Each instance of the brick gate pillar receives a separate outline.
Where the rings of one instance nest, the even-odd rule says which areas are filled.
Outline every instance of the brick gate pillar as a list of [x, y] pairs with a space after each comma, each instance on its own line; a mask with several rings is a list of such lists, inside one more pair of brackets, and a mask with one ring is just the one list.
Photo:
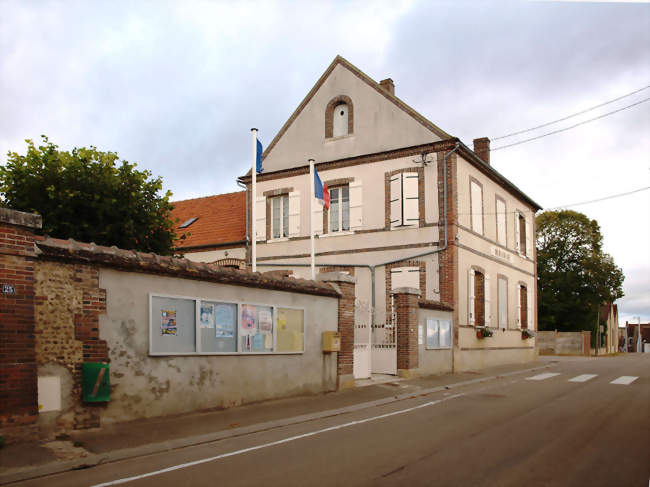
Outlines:
[[341, 295], [338, 302], [338, 329], [341, 339], [341, 350], [337, 354], [337, 385], [338, 389], [342, 389], [354, 387], [354, 377], [353, 373], [354, 357], [354, 334], [355, 312], [355, 293], [356, 279], [348, 274], [340, 272], [332, 272], [330, 273], [322, 273], [317, 276], [319, 280], [329, 283], [339, 290]]
[[0, 208], [0, 433], [10, 439], [20, 436], [24, 438], [37, 432], [29, 426], [36, 423], [38, 416], [37, 391], [37, 372], [34, 329], [34, 269], [36, 256], [34, 242], [35, 236], [32, 230], [41, 228], [42, 220], [38, 215]]
[[394, 297], [395, 308], [397, 315], [397, 372], [400, 377], [408, 377], [412, 375], [412, 369], [417, 369], [419, 365], [418, 326], [418, 315], [420, 290], [413, 288], [404, 287], [393, 290], [391, 293]]

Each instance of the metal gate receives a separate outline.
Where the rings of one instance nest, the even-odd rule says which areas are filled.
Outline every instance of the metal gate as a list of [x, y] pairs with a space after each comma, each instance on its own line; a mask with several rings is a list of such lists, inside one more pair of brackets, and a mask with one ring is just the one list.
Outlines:
[[[391, 312], [378, 314], [366, 304], [357, 300], [356, 307], [358, 311], [355, 321], [354, 352], [354, 365], [353, 369], [354, 377], [358, 379], [371, 377], [372, 373], [387, 374], [397, 374], [396, 327], [396, 314], [393, 310], [391, 298]], [[371, 312], [374, 316], [374, 325], [369, 326]]]

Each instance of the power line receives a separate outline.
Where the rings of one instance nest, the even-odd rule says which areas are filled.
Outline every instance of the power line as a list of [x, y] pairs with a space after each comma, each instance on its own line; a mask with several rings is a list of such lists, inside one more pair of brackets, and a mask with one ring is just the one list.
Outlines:
[[515, 132], [501, 136], [497, 137], [492, 137], [491, 140], [497, 140], [514, 136], [522, 134], [560, 122], [588, 112], [607, 105], [615, 102], [650, 88], [650, 85], [648, 85], [624, 95], [597, 105], [575, 113], [553, 121], [549, 122], [527, 129]]
[[542, 138], [548, 136], [563, 132], [572, 129], [590, 122], [598, 120], [614, 114], [624, 110], [628, 109], [650, 100], [650, 97], [649, 97], [627, 106], [621, 108], [587, 120], [578, 123], [571, 126], [553, 131], [534, 137], [522, 140], [514, 143], [501, 146], [491, 149], [491, 151], [494, 151], [518, 145], [522, 144]]

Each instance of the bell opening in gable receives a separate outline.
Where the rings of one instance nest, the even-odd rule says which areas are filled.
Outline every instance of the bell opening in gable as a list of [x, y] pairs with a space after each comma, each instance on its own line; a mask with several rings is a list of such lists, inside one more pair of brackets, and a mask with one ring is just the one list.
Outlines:
[[349, 131], [348, 132], [349, 108], [346, 103], [341, 103], [335, 107], [333, 117], [333, 136], [336, 137], [341, 136], [348, 135]]

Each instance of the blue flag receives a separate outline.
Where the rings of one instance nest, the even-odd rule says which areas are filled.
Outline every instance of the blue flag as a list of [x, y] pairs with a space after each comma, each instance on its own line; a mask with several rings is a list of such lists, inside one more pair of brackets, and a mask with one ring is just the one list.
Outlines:
[[263, 148], [261, 143], [258, 139], [257, 141], [256, 160], [256, 172], [259, 174], [263, 172], [262, 162], [262, 158]]
[[321, 180], [316, 169], [314, 167], [314, 186], [315, 198], [320, 199], [323, 203], [325, 209], [329, 209], [330, 203], [330, 194], [328, 188], [326, 184], [324, 185]]

